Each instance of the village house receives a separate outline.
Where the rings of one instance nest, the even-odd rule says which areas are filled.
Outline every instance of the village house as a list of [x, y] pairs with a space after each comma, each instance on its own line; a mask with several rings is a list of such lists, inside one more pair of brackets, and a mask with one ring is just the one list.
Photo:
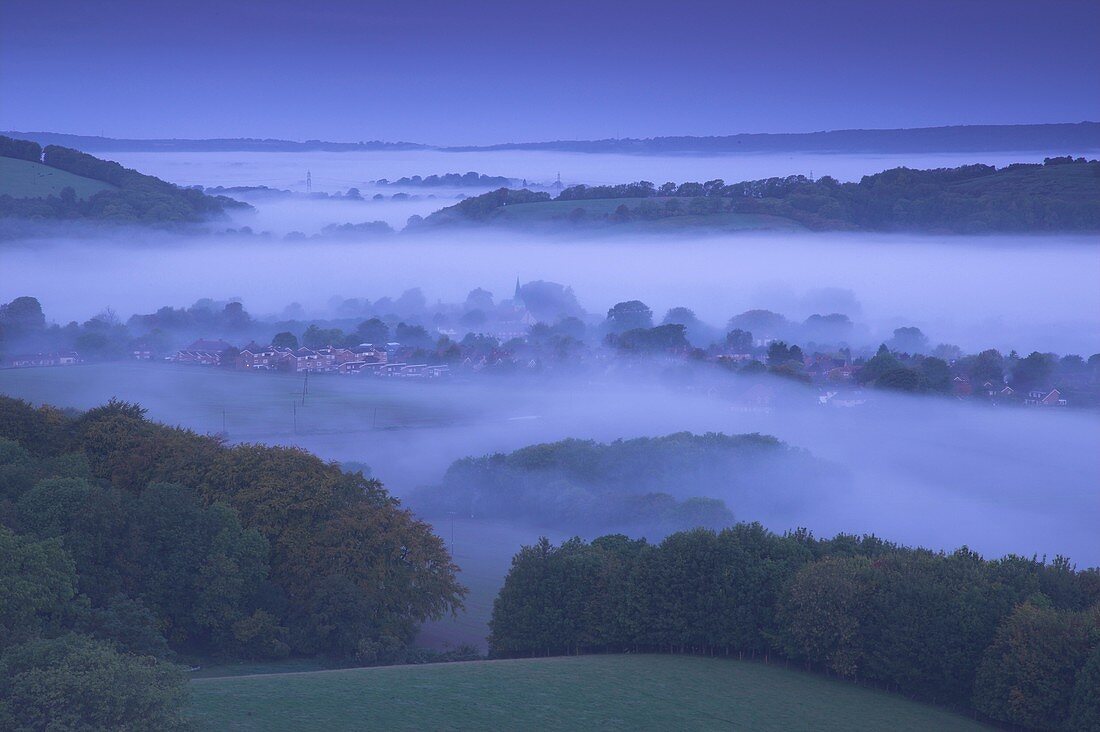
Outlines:
[[1053, 388], [1048, 391], [1040, 390], [1030, 390], [1023, 403], [1028, 406], [1053, 407], [1062, 407], [1067, 406], [1067, 400], [1063, 398], [1059, 390]]
[[280, 361], [280, 368], [297, 373], [313, 373], [320, 372], [323, 367], [323, 362], [317, 352], [307, 348], [301, 347], [300, 348], [286, 351]]
[[368, 363], [386, 363], [388, 356], [385, 350], [376, 348], [371, 344], [361, 344], [351, 349], [354, 356], [353, 360]]
[[381, 366], [375, 373], [380, 376], [387, 377], [393, 377], [398, 376], [407, 365], [404, 363], [388, 363]]
[[134, 341], [130, 347], [131, 357], [136, 360], [153, 360], [156, 356], [156, 349], [152, 341], [147, 338], [143, 337]]
[[447, 365], [430, 365], [425, 371], [425, 376], [430, 379], [439, 378], [447, 376], [450, 374], [450, 367]]
[[819, 382], [830, 380], [833, 372], [846, 366], [844, 362], [824, 354], [815, 354], [804, 359], [804, 372], [815, 382]]
[[851, 381], [857, 369], [851, 365], [843, 365], [831, 369], [825, 374], [828, 381], [844, 382]]
[[220, 366], [226, 352], [234, 347], [230, 344], [221, 340], [212, 341], [203, 339], [199, 339], [177, 352], [170, 360], [185, 364], [211, 366]]
[[78, 353], [73, 351], [66, 352], [56, 352], [18, 355], [10, 358], [10, 368], [25, 368], [55, 366], [69, 366], [78, 364], [83, 362]]
[[273, 347], [260, 348], [247, 347], [238, 354], [235, 361], [236, 367], [241, 370], [258, 370], [269, 371], [277, 369], [284, 357], [284, 353]]
[[369, 372], [371, 364], [364, 361], [345, 361], [339, 365], [337, 370], [339, 374], [344, 375], [357, 374], [362, 373], [365, 369]]

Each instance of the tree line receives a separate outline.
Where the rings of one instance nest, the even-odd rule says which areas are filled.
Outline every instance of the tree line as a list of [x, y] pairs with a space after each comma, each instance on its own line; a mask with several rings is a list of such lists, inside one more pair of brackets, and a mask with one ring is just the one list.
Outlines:
[[[1036, 164], [1022, 163], [1001, 167], [977, 164], [944, 169], [918, 170], [901, 167], [866, 176], [857, 182], [842, 183], [827, 175], [816, 180], [802, 174], [726, 184], [723, 179], [657, 185], [648, 181], [596, 186], [576, 185], [562, 190], [554, 200], [639, 199], [637, 205], [623, 203], [612, 213], [592, 215], [582, 206], [560, 217], [563, 221], [617, 223], [682, 216], [727, 213], [764, 214], [789, 218], [815, 230], [931, 231], [968, 234], [990, 232], [1035, 231], [1094, 231], [1100, 228], [1100, 161], [1058, 156]], [[498, 209], [510, 203], [549, 200], [549, 195], [502, 188], [437, 212], [428, 221], [452, 221], [445, 211], [473, 221], [488, 221]]]
[[[0, 728], [38, 727], [33, 715], [55, 720], [51, 706], [66, 688], [75, 693], [60, 709], [99, 704], [74, 710], [76, 717], [103, 714], [115, 721], [101, 728], [123, 727], [107, 706], [124, 704], [127, 693], [135, 700], [129, 714], [153, 704], [169, 719], [178, 709], [180, 676], [170, 662], [176, 659], [275, 659], [294, 654], [349, 659], [368, 664], [404, 660], [418, 624], [460, 608], [465, 593], [442, 541], [396, 502], [379, 482], [341, 469], [300, 449], [244, 445], [229, 447], [212, 438], [148, 421], [139, 406], [115, 402], [78, 414], [0, 397], [0, 670]], [[85, 677], [106, 674], [99, 692], [77, 692]], [[113, 701], [88, 701], [101, 693]]]
[[1095, 730], [1100, 722], [1100, 570], [1077, 571], [1063, 556], [1049, 562], [1013, 556], [988, 561], [964, 547], [950, 554], [900, 546], [871, 536], [816, 539], [804, 530], [777, 536], [754, 522], [716, 531], [701, 529], [673, 534], [657, 545], [615, 534], [586, 542], [576, 538], [555, 546], [544, 539], [518, 552], [492, 610], [490, 650], [496, 657], [611, 652], [664, 652], [724, 655], [799, 663], [809, 669], [900, 692], [912, 697], [979, 713], [990, 719], [1036, 730]]

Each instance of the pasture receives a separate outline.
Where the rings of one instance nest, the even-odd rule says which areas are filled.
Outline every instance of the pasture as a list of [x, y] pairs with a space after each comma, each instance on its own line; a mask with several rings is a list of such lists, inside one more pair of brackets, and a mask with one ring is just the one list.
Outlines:
[[0, 195], [8, 195], [14, 198], [42, 198], [52, 195], [59, 195], [64, 188], [71, 187], [74, 191], [77, 198], [87, 198], [102, 191], [111, 190], [115, 187], [107, 183], [80, 176], [35, 162], [0, 156]]
[[403, 730], [705, 730], [718, 729], [854, 731], [863, 730], [980, 730], [988, 728], [961, 715], [895, 695], [780, 666], [733, 659], [658, 655], [606, 655], [387, 667], [198, 679], [192, 682], [191, 718], [203, 730], [286, 730], [323, 729], [327, 732], [370, 729]]

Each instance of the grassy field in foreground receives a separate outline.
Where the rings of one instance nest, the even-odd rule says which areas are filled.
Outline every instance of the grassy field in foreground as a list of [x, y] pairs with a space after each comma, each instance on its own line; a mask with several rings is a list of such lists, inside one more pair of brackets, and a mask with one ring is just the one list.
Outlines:
[[478, 662], [199, 679], [192, 682], [192, 716], [200, 729], [211, 730], [423, 730], [551, 730], [614, 729], [690, 730], [729, 729], [774, 730], [979, 730], [988, 728], [962, 716], [893, 695], [778, 666], [720, 658], [649, 655], [621, 655]]
[[115, 187], [107, 183], [80, 176], [35, 162], [4, 157], [0, 157], [0, 195], [10, 195], [16, 198], [34, 198], [60, 194], [61, 190], [66, 187], [72, 187], [78, 198], [85, 198], [104, 190], [110, 190]]

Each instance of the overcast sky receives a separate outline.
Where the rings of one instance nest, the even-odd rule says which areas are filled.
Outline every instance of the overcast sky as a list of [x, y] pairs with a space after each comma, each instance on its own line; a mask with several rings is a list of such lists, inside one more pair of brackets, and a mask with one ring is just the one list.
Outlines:
[[297, 139], [417, 141], [440, 144], [479, 144], [510, 141], [998, 123], [1070, 122], [1100, 119], [1100, 5], [1096, 0], [921, 0], [718, 2], [619, 1], [491, 2], [333, 2], [222, 0], [95, 1], [0, 0], [0, 128], [128, 137], [275, 137]]

